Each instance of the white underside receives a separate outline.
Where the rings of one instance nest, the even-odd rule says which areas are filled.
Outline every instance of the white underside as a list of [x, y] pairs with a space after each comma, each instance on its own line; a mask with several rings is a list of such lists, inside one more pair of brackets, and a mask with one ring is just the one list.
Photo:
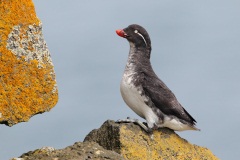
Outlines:
[[144, 98], [140, 95], [139, 91], [132, 85], [130, 84], [131, 80], [131, 78], [127, 79], [123, 78], [121, 84], [120, 88], [121, 94], [123, 98], [123, 99], [128, 106], [137, 114], [141, 117], [147, 120], [147, 123], [152, 125], [152, 127], [154, 123], [158, 121], [158, 118], [154, 113], [151, 108], [147, 106], [144, 102]]
[[144, 101], [144, 98], [147, 98], [140, 95], [140, 91], [138, 91], [136, 87], [132, 86], [134, 85], [132, 83], [131, 85], [132, 77], [133, 76], [124, 74], [123, 79], [122, 79], [120, 88], [121, 94], [126, 104], [137, 114], [141, 117], [145, 119], [146, 119], [149, 128], [155, 127], [153, 126], [155, 125], [159, 127], [167, 127], [174, 130], [178, 131], [189, 130], [194, 130], [193, 128], [187, 125], [182, 123], [177, 119], [173, 119], [166, 115], [164, 115], [164, 119], [162, 125], [160, 122], [158, 117], [149, 106], [146, 105]]
[[[195, 130], [194, 128], [186, 124], [184, 124], [178, 120], [176, 119], [172, 119], [167, 116], [165, 116], [164, 119], [164, 124], [163, 122], [162, 127], [166, 127], [171, 129], [174, 130], [178, 131], [191, 130]], [[159, 127], [161, 127], [160, 125]]]

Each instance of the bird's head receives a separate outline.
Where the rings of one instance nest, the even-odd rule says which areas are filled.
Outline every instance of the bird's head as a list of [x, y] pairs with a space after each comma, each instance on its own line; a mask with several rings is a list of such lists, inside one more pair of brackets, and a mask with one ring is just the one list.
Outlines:
[[149, 36], [147, 32], [144, 28], [139, 25], [135, 24], [131, 24], [133, 25], [129, 25], [127, 28], [121, 29], [116, 30], [116, 33], [120, 36], [124, 38], [125, 38], [137, 48], [144, 48], [150, 50], [151, 50], [151, 41]]

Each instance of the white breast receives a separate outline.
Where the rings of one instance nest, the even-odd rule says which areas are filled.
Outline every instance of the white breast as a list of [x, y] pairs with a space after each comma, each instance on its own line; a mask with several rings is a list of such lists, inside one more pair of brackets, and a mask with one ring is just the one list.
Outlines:
[[123, 78], [122, 79], [120, 89], [122, 97], [126, 104], [137, 114], [141, 117], [145, 119], [146, 119], [147, 123], [150, 128], [153, 127], [153, 124], [157, 124], [158, 123], [158, 119], [157, 115], [153, 112], [151, 108], [145, 104], [144, 99], [144, 97], [140, 95], [141, 89], [140, 87], [139, 90], [131, 83], [132, 81], [132, 74], [124, 74]]

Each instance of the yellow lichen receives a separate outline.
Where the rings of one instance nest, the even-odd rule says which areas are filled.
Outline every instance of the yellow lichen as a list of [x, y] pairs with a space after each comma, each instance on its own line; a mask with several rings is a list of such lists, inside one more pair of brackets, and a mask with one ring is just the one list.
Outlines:
[[[56, 84], [55, 77], [49, 76], [54, 72], [52, 64], [45, 63], [43, 67], [39, 69], [37, 60], [25, 61], [25, 56], [19, 57], [15, 56], [11, 51], [6, 48], [7, 44], [8, 36], [13, 29], [14, 26], [21, 26], [20, 32], [22, 32], [20, 39], [25, 37], [23, 36], [29, 25], [39, 25], [40, 22], [36, 15], [35, 11], [34, 6], [31, 0], [0, 0], [0, 62], [1, 60], [0, 67], [0, 112], [2, 115], [0, 118], [0, 123], [5, 123], [7, 122], [10, 126], [19, 122], [24, 121], [28, 121], [29, 118], [35, 114], [43, 112], [50, 109], [56, 105], [58, 99], [58, 95], [57, 91], [54, 93], [52, 92]], [[29, 46], [29, 50], [33, 51], [34, 49], [30, 43]]]
[[132, 130], [127, 129], [126, 126], [122, 126], [120, 130], [121, 152], [125, 159], [134, 160], [171, 160], [217, 160], [218, 158], [211, 153], [211, 151], [206, 148], [200, 147], [189, 143], [185, 140], [181, 138], [176, 134], [172, 133], [165, 133], [161, 131], [154, 131], [154, 140], [151, 139], [149, 135], [146, 134], [141, 131], [137, 133], [132, 133]]

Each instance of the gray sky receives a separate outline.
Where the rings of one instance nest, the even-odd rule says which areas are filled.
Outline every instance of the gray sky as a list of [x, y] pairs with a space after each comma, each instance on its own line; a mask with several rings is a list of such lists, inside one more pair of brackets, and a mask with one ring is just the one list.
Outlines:
[[187, 0], [181, 1], [165, 0], [145, 1], [141, 0], [137, 1], [85, 1], [73, 0], [69, 1], [63, 0], [34, 0], [37, 13], [43, 24], [44, 36], [50, 50], [55, 67], [59, 91], [59, 102], [50, 112], [35, 116], [28, 122], [9, 127], [1, 125], [0, 140], [0, 159], [2, 160], [20, 156], [22, 153], [45, 146], [52, 146], [56, 148], [63, 148], [77, 141], [82, 141], [86, 134], [98, 127], [107, 119], [117, 120], [129, 116], [135, 118], [140, 118], [124, 104], [120, 94], [119, 86], [129, 51], [129, 45], [126, 40], [117, 36], [114, 30], [126, 27], [131, 24], [136, 23], [143, 26], [150, 35], [152, 43], [152, 54], [151, 59], [154, 70], [157, 74], [175, 94], [180, 102], [185, 108], [197, 121], [197, 126], [202, 132], [187, 131], [183, 132], [176, 132], [193, 144], [207, 147], [217, 156], [221, 159], [236, 159], [240, 157], [239, 146], [240, 119], [239, 115], [240, 99], [240, 18], [240, 1], [236, 0], [225, 1], [221, 0], [209, 0], [197, 1]]

